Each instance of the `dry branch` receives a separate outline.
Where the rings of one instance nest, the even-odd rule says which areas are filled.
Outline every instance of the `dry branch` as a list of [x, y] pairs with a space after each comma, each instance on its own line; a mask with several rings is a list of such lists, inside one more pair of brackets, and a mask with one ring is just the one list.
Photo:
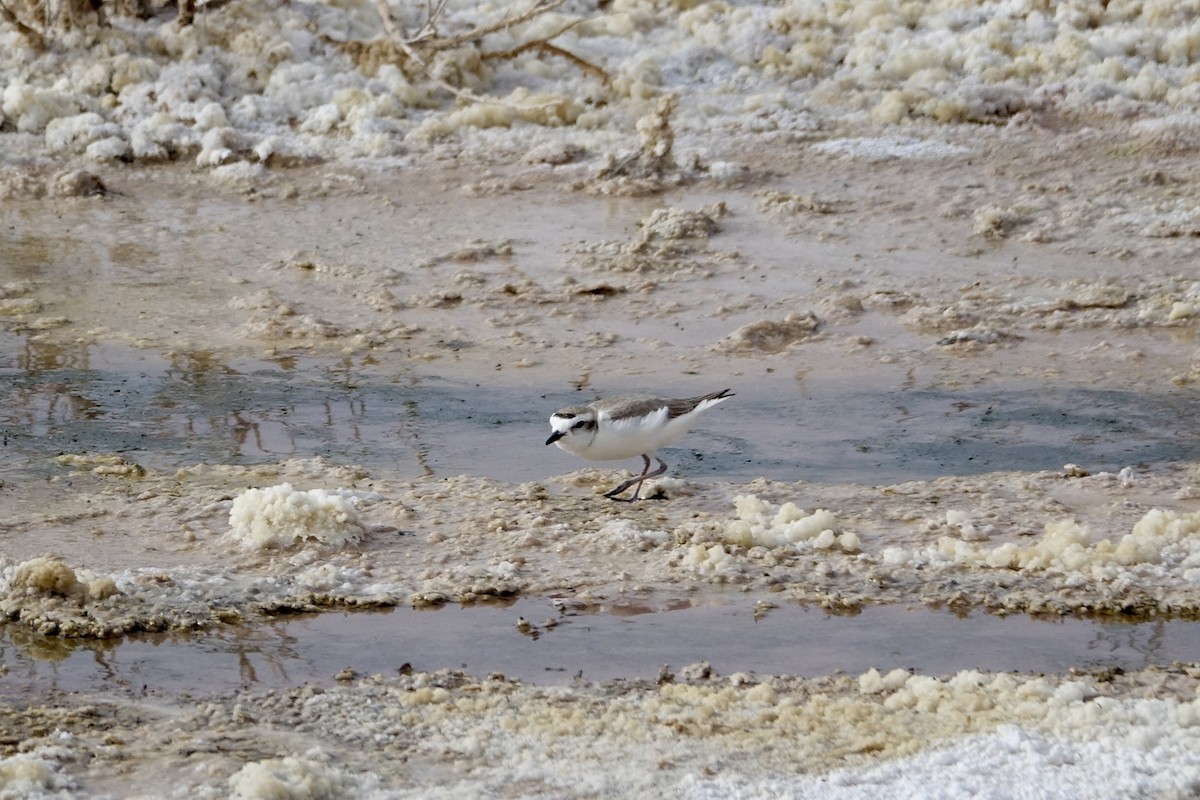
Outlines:
[[436, 20], [440, 17], [444, 10], [448, 0], [439, 0], [435, 6], [427, 6], [426, 20], [414, 35], [408, 39], [409, 44], [414, 43], [436, 35]]
[[[403, 37], [391, 17], [390, 10], [387, 5], [387, 0], [377, 0], [377, 8], [382, 19], [385, 30], [411, 61], [417, 64], [430, 80], [457, 97], [474, 102], [491, 103], [504, 105], [508, 104], [494, 98], [488, 98], [453, 85], [435, 75], [427, 61], [420, 56], [409, 41]], [[432, 24], [432, 18], [426, 25]]]
[[549, 42], [546, 38], [527, 42], [509, 50], [489, 52], [481, 55], [483, 59], [495, 59], [514, 58], [524, 52], [533, 51], [548, 55], [556, 55], [565, 59], [576, 65], [583, 72], [597, 78], [606, 84], [611, 83], [611, 78], [605, 70], [568, 51]]
[[505, 30], [525, 22], [540, 14], [550, 11], [562, 5], [565, 0], [541, 0], [518, 16], [511, 18], [505, 17], [494, 23], [471, 30], [459, 35], [443, 39], [433, 39], [423, 43], [428, 48], [434, 50], [450, 49], [498, 31]]
[[[100, 28], [110, 27], [110, 16], [147, 19], [158, 13], [147, 0], [66, 0], [54, 4], [41, 0], [0, 0], [0, 21], [15, 29], [33, 48], [43, 52], [57, 33], [85, 28], [89, 18], [94, 19]], [[198, 0], [171, 0], [170, 4], [176, 9], [178, 22], [182, 25], [191, 25], [194, 19]], [[205, 10], [212, 10], [233, 0], [210, 0], [204, 5]], [[22, 20], [21, 11], [30, 22]]]
[[[415, 34], [408, 36], [401, 31], [392, 17], [386, 0], [377, 0], [377, 9], [381, 17], [385, 31], [410, 60], [417, 65], [431, 81], [460, 99], [503, 106], [519, 111], [553, 107], [554, 103], [530, 106], [516, 105], [500, 99], [479, 95], [451, 84], [435, 75], [428, 60], [418, 49], [428, 55], [443, 50], [448, 50], [479, 39], [489, 34], [514, 27], [561, 6], [565, 0], [538, 0], [527, 10], [513, 17], [506, 16], [499, 20], [451, 37], [437, 37], [436, 23], [445, 8], [447, 0], [440, 0], [430, 8], [425, 21]], [[548, 37], [528, 42], [508, 50], [480, 54], [482, 59], [511, 58], [528, 51], [557, 55], [572, 62], [585, 72], [598, 77], [608, 84], [610, 78], [603, 70], [549, 41], [579, 23], [577, 19]]]

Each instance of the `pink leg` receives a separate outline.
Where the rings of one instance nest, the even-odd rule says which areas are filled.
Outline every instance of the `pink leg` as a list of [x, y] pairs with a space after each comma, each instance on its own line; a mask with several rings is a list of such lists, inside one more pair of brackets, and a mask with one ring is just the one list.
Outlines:
[[[655, 457], [660, 467], [651, 473], [650, 468], [651, 459], [649, 455], [643, 453], [644, 466], [643, 471], [640, 475], [625, 481], [604, 496], [608, 498], [624, 502], [633, 502], [639, 499], [640, 490], [643, 482], [647, 479], [658, 476], [666, 472], [667, 464], [660, 458]], [[624, 499], [615, 497], [635, 484], [638, 485], [632, 498]]]

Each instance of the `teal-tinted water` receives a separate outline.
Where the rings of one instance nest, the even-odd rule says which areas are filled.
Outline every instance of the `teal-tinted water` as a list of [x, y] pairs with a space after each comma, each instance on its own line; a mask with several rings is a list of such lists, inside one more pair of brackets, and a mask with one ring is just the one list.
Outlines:
[[[199, 462], [241, 464], [317, 456], [411, 476], [473, 474], [516, 482], [540, 479], [580, 467], [581, 461], [544, 444], [548, 415], [560, 406], [592, 398], [590, 393], [387, 375], [364, 357], [295, 359], [223, 363], [202, 352], [164, 355], [111, 345], [64, 348], [33, 345], [18, 337], [0, 335], [0, 429], [9, 469], [48, 470], [56, 453], [116, 452], [151, 469], [170, 469]], [[680, 445], [664, 452], [674, 474], [737, 482], [757, 478], [874, 484], [994, 471], [1057, 469], [1074, 462], [1092, 471], [1115, 471], [1134, 464], [1195, 459], [1200, 441], [1188, 421], [1200, 417], [1200, 396], [1188, 391], [1160, 394], [1048, 384], [959, 390], [867, 388], [831, 384], [804, 396], [765, 382], [723, 379], [738, 395], [708, 415]]]

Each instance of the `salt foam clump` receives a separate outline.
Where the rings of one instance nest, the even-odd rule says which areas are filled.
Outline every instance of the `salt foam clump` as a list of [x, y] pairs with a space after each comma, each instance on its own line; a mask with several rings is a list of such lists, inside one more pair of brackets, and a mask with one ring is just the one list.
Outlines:
[[74, 570], [68, 566], [56, 555], [43, 555], [21, 562], [3, 570], [0, 574], [0, 595], [23, 595], [65, 598], [81, 603], [101, 601], [119, 592], [112, 579], [85, 569]]
[[860, 544], [859, 537], [853, 532], [836, 533], [838, 525], [836, 517], [831, 511], [820, 509], [808, 514], [791, 502], [786, 502], [776, 510], [770, 504], [754, 495], [738, 495], [733, 498], [738, 518], [728, 523], [723, 532], [723, 538], [729, 543], [746, 547], [780, 547], [809, 541], [815, 549], [830, 549], [836, 545], [846, 552], [857, 552]]
[[258, 548], [285, 547], [301, 541], [313, 540], [330, 545], [341, 546], [357, 540], [364, 530], [352, 495], [342, 492], [330, 492], [324, 489], [296, 490], [289, 482], [263, 489], [250, 488], [234, 499], [230, 513], [231, 536], [245, 545]]
[[1115, 542], [1108, 539], [1091, 542], [1088, 529], [1070, 519], [1048, 523], [1041, 539], [1025, 547], [1010, 543], [990, 548], [946, 537], [938, 540], [938, 552], [956, 562], [985, 566], [1026, 570], [1056, 569], [1089, 573], [1098, 578], [1114, 577], [1117, 569], [1142, 564], [1157, 564], [1180, 567], [1188, 571], [1200, 569], [1200, 512], [1182, 513], [1161, 509], [1153, 509], [1134, 525], [1130, 533]]
[[52, 761], [35, 754], [20, 754], [0, 759], [0, 796], [17, 798], [64, 797], [75, 787], [69, 777]]
[[331, 765], [326, 755], [316, 751], [312, 751], [304, 756], [291, 756], [248, 763], [230, 778], [231, 796], [236, 800], [311, 800], [315, 798], [361, 796], [367, 791], [377, 788], [377, 779], [373, 776], [356, 776]]

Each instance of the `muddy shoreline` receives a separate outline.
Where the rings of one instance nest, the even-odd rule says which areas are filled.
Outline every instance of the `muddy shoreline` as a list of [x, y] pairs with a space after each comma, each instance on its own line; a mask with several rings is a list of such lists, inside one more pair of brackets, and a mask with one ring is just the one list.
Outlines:
[[[1147, 153], [1141, 163], [1087, 160], [1117, 139], [1092, 136], [1069, 158], [1038, 139], [993, 132], [961, 156], [914, 164], [825, 155], [755, 163], [735, 181], [703, 180], [650, 198], [600, 197], [577, 188], [578, 176], [495, 167], [486, 189], [462, 172], [398, 175], [328, 166], [273, 172], [247, 188], [186, 169], [105, 168], [106, 196], [13, 199], [4, 206], [6, 263], [1, 368], [9, 379], [0, 507], [4, 612], [11, 628], [68, 638], [260, 625], [282, 614], [540, 597], [568, 591], [583, 608], [634, 595], [662, 603], [697, 595], [760, 596], [836, 611], [907, 604], [972, 612], [1188, 620], [1200, 612], [1197, 467], [1189, 429], [1196, 371], [1194, 238], [1130, 233], [1129, 224], [1086, 212], [1090, 192], [1149, 211], [1159, 199], [1147, 171], [1190, 174], [1190, 161]], [[114, 697], [108, 688], [8, 704], [8, 764], [37, 775], [43, 790], [168, 797], [173, 790], [150, 774], [152, 742], [174, 718], [172, 764], [208, 771], [186, 791], [262, 796], [268, 777], [290, 787], [321, 779], [337, 792], [391, 797], [560, 791], [563, 778], [529, 766], [524, 779], [487, 772], [505, 746], [482, 731], [545, 719], [546, 731], [610, 729], [602, 758], [628, 759], [640, 726], [706, 742], [694, 757], [654, 737], [659, 760], [620, 782], [627, 795], [731, 796], [810, 772], [850, 777], [964, 745], [966, 735], [1044, 755], [1051, 744], [1086, 739], [1088, 713], [1110, 726], [1169, 706], [1185, 744], [1196, 671], [1185, 662], [1117, 674], [1006, 675], [984, 669], [948, 675], [688, 677], [676, 684], [583, 682], [556, 690], [421, 667], [414, 676], [354, 676], [332, 688], [237, 689], [212, 694], [197, 711], [186, 696]], [[648, 389], [687, 395], [730, 385], [739, 395], [679, 447], [653, 501], [630, 507], [603, 499], [623, 465], [587, 465], [542, 446], [545, 416], [573, 398]], [[258, 541], [239, 534], [230, 513], [246, 492], [281, 486], [306, 509], [334, 503], [345, 524], [311, 515]], [[396, 717], [364, 752], [353, 707], [371, 698]], [[974, 212], [1031, 191], [1050, 199], [1033, 222]], [[599, 763], [574, 751], [590, 797], [612, 789]], [[825, 707], [861, 720], [841, 729], [783, 711]], [[760, 741], [750, 773], [729, 772], [725, 754]], [[783, 757], [765, 742], [803, 729], [812, 744]], [[1071, 191], [1029, 189], [1033, 174], [1070, 172]], [[1012, 698], [970, 724], [949, 708], [977, 707], [987, 695]], [[932, 727], [902, 736], [878, 735], [917, 719]], [[629, 710], [678, 701], [675, 716]], [[370, 766], [394, 756], [412, 767], [396, 772]], [[1189, 775], [1186, 756], [1160, 754]]]

